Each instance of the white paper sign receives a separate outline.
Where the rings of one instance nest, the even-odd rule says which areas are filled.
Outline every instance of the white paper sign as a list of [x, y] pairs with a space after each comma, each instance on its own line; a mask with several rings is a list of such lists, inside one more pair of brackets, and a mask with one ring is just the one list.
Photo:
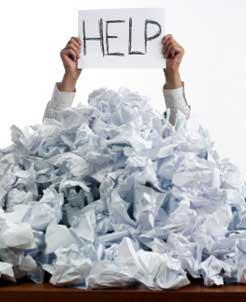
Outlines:
[[78, 10], [78, 33], [82, 42], [81, 55], [78, 61], [78, 68], [93, 67], [150, 67], [161, 68], [165, 67], [165, 60], [162, 53], [162, 47], [161, 40], [164, 35], [164, 22], [165, 20], [164, 9], [160, 8], [139, 8], [135, 9], [113, 9], [91, 10]]

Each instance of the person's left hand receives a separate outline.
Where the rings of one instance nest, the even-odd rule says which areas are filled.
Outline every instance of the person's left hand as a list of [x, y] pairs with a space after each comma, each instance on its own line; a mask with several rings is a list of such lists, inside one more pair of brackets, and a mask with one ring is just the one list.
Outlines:
[[162, 42], [163, 46], [162, 51], [164, 56], [166, 60], [166, 68], [165, 68], [168, 73], [177, 73], [179, 70], [180, 65], [182, 61], [182, 59], [184, 55], [184, 48], [175, 40], [171, 34], [170, 34], [163, 36]]

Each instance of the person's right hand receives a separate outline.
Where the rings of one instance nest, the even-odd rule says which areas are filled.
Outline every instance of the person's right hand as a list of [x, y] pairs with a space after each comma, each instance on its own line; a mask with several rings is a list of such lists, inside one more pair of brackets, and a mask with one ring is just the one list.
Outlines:
[[175, 40], [171, 34], [167, 34], [162, 40], [163, 47], [162, 51], [166, 60], [166, 68], [164, 68], [164, 72], [166, 79], [165, 89], [172, 89], [179, 88], [182, 86], [182, 82], [180, 77], [179, 68], [181, 64], [183, 56], [184, 56], [184, 48]]
[[82, 70], [77, 68], [77, 63], [80, 56], [81, 45], [81, 41], [79, 37], [71, 37], [71, 38], [66, 45], [64, 49], [61, 50], [60, 55], [64, 66], [65, 72], [65, 74], [73, 78], [74, 79], [78, 79], [79, 76]]

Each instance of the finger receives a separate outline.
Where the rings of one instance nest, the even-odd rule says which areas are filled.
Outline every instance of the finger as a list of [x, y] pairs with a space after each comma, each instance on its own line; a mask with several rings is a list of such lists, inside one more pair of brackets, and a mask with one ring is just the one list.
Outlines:
[[165, 35], [162, 39], [162, 43], [163, 43], [167, 40], [173, 37], [171, 34], [169, 34]]
[[71, 43], [65, 48], [67, 49], [71, 49], [75, 51], [75, 52], [79, 54], [80, 53], [80, 49], [75, 45]]
[[180, 54], [180, 50], [176, 47], [171, 47], [168, 53], [169, 56], [173, 58], [175, 58], [175, 57], [179, 52]]
[[168, 39], [163, 45], [164, 50], [167, 50], [170, 44], [173, 43], [172, 40], [173, 39]]
[[174, 44], [173, 43], [169, 43], [163, 51], [163, 53], [165, 57], [169, 57], [170, 53], [170, 51], [174, 46]]
[[163, 54], [165, 55], [166, 53], [170, 53], [170, 48], [173, 47], [177, 46], [177, 48], [179, 44], [172, 38], [170, 39], [166, 42], [167, 43], [163, 45]]
[[70, 45], [71, 44], [75, 45], [78, 49], [79, 47], [80, 49], [81, 45], [76, 39], [72, 38], [67, 44], [66, 46]]
[[170, 54], [173, 59], [177, 53], [178, 55], [178, 50], [174, 47], [173, 46], [170, 50], [169, 54]]
[[168, 44], [167, 49], [167, 51], [165, 52], [170, 53], [171, 49], [175, 47], [176, 45], [173, 41], [172, 42]]
[[68, 49], [72, 49], [76, 54], [78, 57], [80, 55], [80, 51], [77, 47], [72, 44], [71, 44], [67, 47], [65, 48]]
[[167, 49], [168, 46], [171, 42], [172, 44], [172, 38], [169, 38], [166, 40], [165, 41], [163, 44], [163, 48], [164, 50]]
[[164, 57], [166, 58], [170, 58], [170, 52], [168, 51], [164, 52], [163, 53]]
[[169, 41], [163, 48], [163, 54], [165, 54], [169, 53], [171, 47], [177, 46], [176, 45], [176, 44], [173, 39]]
[[164, 54], [168, 57], [170, 57], [174, 58], [173, 54], [174, 55], [178, 50], [178, 47], [176, 45], [170, 44], [172, 45], [169, 45], [167, 52]]
[[182, 54], [182, 49], [180, 47], [174, 46], [174, 47], [170, 49], [170, 54], [173, 58], [179, 54]]
[[74, 50], [70, 49], [63, 49], [65, 50], [61, 53], [61, 57], [63, 58], [68, 57], [73, 60], [76, 61], [77, 57], [76, 52]]
[[70, 42], [71, 43], [75, 45], [76, 45], [76, 47], [80, 48], [81, 46], [81, 45], [77, 40], [73, 38]]
[[71, 36], [70, 41], [73, 40], [79, 43], [80, 45], [81, 41], [80, 37], [72, 37]]
[[71, 47], [77, 49], [79, 52], [81, 48], [81, 47], [82, 46], [78, 45], [78, 43], [73, 40], [72, 40], [68, 42], [65, 48], [67, 48]]
[[167, 54], [168, 58], [169, 56], [174, 59], [175, 58], [180, 55], [181, 59], [184, 53], [183, 49], [181, 48], [183, 47], [175, 46], [171, 48]]
[[81, 40], [80, 37], [73, 37], [73, 39], [75, 39], [81, 46], [82, 42]]

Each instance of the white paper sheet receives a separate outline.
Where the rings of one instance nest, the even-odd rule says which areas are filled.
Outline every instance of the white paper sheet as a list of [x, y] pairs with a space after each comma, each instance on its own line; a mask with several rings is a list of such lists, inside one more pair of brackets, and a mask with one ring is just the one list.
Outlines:
[[89, 94], [89, 107], [80, 106], [62, 111], [59, 123], [51, 120], [41, 124], [26, 127], [22, 130], [15, 126], [11, 126], [13, 145], [0, 150], [0, 276], [14, 282], [25, 275], [38, 284], [42, 282], [45, 270], [51, 274], [50, 283], [58, 285], [68, 285], [84, 288], [124, 287], [131, 286], [153, 289], [167, 289], [183, 287], [190, 283], [189, 277], [202, 278], [206, 286], [237, 282], [245, 283], [246, 259], [246, 233], [245, 229], [246, 215], [246, 184], [237, 167], [227, 159], [220, 158], [207, 130], [201, 126], [193, 130], [182, 113], [178, 112], [176, 124], [172, 126], [164, 117], [149, 106], [147, 99], [126, 89], [118, 90], [100, 89]]
[[139, 8], [135, 9], [131, 8], [125, 9], [111, 9], [89, 10], [82, 10], [78, 11], [78, 35], [82, 42], [81, 56], [78, 61], [78, 68], [93, 67], [97, 68], [106, 67], [144, 67], [165, 68], [165, 60], [161, 50], [162, 48], [161, 40], [165, 34], [165, 17], [163, 8]]

